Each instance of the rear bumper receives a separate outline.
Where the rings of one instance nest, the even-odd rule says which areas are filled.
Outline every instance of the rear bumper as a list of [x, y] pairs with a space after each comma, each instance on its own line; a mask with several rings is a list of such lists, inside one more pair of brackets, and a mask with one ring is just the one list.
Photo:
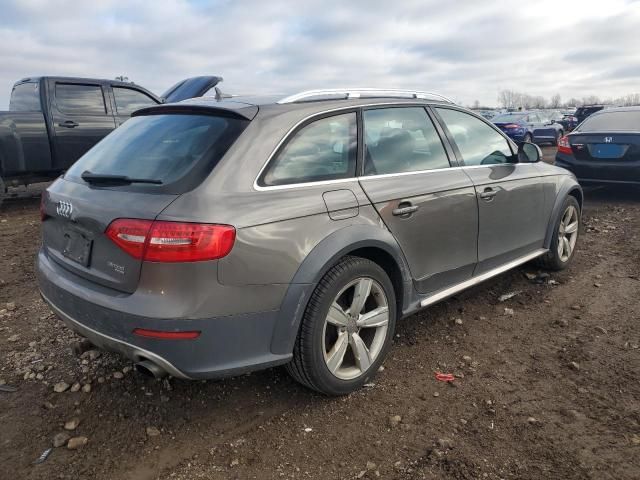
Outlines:
[[589, 160], [578, 160], [572, 155], [559, 152], [556, 154], [555, 165], [567, 169], [573, 173], [581, 184], [617, 184], [640, 185], [640, 162], [634, 162], [609, 160], [605, 161]]
[[[101, 348], [119, 353], [135, 362], [147, 359], [155, 363], [175, 377], [190, 379], [218, 378], [235, 375], [286, 363], [291, 359], [291, 354], [275, 354], [271, 352], [271, 342], [280, 311], [273, 311], [200, 319], [162, 319], [139, 316], [104, 307], [73, 293], [69, 285], [69, 272], [60, 272], [61, 267], [51, 262], [42, 251], [38, 254], [37, 267], [38, 282], [42, 297], [69, 327]], [[132, 333], [135, 328], [169, 331], [201, 331], [200, 337], [193, 340], [164, 340], [141, 337]]]

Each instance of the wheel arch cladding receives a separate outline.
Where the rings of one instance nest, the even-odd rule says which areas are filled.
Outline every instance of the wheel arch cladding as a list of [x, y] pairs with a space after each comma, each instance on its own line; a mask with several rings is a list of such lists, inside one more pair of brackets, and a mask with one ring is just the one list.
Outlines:
[[548, 225], [544, 243], [544, 248], [550, 248], [551, 242], [555, 227], [562, 213], [562, 208], [567, 197], [572, 196], [576, 199], [579, 205], [581, 215], [584, 196], [583, 192], [579, 184], [572, 178], [565, 175], [565, 179], [559, 189]]
[[396, 291], [396, 299], [399, 309], [408, 302], [411, 286], [411, 279], [407, 264], [397, 242], [388, 230], [376, 226], [360, 225], [353, 225], [334, 232], [313, 248], [299, 267], [283, 299], [271, 343], [271, 352], [279, 354], [291, 354], [302, 318], [312, 293], [317, 284], [327, 271], [347, 255], [359, 256], [374, 261], [387, 272]]

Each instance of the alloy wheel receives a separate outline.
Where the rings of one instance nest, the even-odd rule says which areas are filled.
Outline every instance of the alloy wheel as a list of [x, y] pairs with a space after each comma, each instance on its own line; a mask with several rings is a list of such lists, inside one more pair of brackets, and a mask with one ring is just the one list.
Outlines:
[[369, 277], [359, 277], [342, 288], [332, 303], [325, 321], [323, 335], [323, 350], [325, 363], [330, 372], [338, 378], [345, 380], [351, 380], [364, 374], [378, 357], [384, 346], [389, 322], [389, 307], [387, 297], [381, 285], [375, 280]]
[[565, 211], [560, 222], [558, 234], [558, 243], [557, 247], [558, 255], [561, 261], [564, 262], [568, 261], [572, 254], [575, 247], [578, 235], [579, 223], [579, 218], [578, 211], [573, 205], [569, 205]]

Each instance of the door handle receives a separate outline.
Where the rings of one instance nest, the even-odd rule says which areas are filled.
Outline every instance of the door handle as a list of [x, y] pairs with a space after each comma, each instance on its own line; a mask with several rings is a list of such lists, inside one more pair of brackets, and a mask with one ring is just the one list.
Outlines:
[[496, 195], [498, 191], [491, 188], [486, 188], [484, 191], [479, 194], [480, 198], [481, 198], [488, 201], [492, 200]]
[[76, 122], [71, 120], [67, 120], [67, 121], [59, 123], [58, 125], [61, 127], [68, 128], [74, 128], [80, 125]]
[[392, 213], [395, 216], [408, 216], [418, 210], [419, 206], [415, 205], [411, 205], [410, 203], [406, 202], [400, 202], [399, 207], [393, 210]]

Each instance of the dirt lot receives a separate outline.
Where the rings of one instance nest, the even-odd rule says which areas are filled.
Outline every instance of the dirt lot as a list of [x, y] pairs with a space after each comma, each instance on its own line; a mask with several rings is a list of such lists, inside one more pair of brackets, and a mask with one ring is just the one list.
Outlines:
[[[566, 272], [533, 278], [538, 272], [532, 265], [510, 272], [399, 323], [394, 347], [374, 385], [348, 397], [336, 399], [320, 397], [296, 385], [280, 368], [218, 382], [155, 381], [131, 372], [129, 363], [112, 354], [76, 356], [69, 349], [75, 338], [50, 312], [38, 296], [34, 276], [34, 256], [39, 244], [38, 198], [28, 196], [6, 203], [0, 213], [0, 382], [18, 387], [15, 393], [0, 392], [0, 479], [269, 479], [273, 478], [512, 479], [640, 479], [640, 192], [588, 189], [583, 231], [576, 260]], [[60, 432], [89, 439], [81, 449], [55, 448], [44, 463], [32, 464]], [[450, 372], [459, 377], [452, 386], [434, 380], [434, 371]], [[72, 387], [58, 394], [53, 386], [63, 381]], [[64, 430], [65, 423], [75, 418], [80, 421], [74, 430]], [[518, 291], [510, 300], [499, 302], [500, 295]]]

